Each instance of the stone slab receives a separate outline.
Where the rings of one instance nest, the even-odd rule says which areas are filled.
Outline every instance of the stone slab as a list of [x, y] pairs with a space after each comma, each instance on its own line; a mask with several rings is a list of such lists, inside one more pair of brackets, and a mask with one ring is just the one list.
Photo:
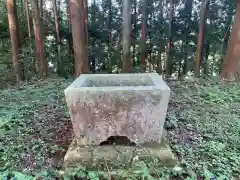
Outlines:
[[77, 138], [81, 138], [82, 145], [98, 145], [112, 136], [125, 136], [133, 142], [139, 145], [146, 143], [161, 143], [161, 139], [167, 110], [170, 93], [170, 89], [157, 73], [145, 73], [141, 74], [99, 74], [95, 75], [91, 74], [83, 74], [74, 81], [65, 91], [65, 95], [71, 119], [73, 125], [74, 133]]
[[161, 144], [149, 145], [145, 145], [144, 147], [124, 146], [115, 146], [111, 145], [97, 146], [81, 146], [77, 144], [78, 140], [74, 139], [67, 152], [64, 158], [64, 165], [66, 168], [83, 167], [94, 168], [101, 169], [101, 167], [110, 167], [114, 169], [130, 168], [136, 164], [141, 161], [145, 162], [146, 164], [158, 160], [161, 165], [167, 167], [174, 167], [179, 164], [167, 142], [164, 139]]

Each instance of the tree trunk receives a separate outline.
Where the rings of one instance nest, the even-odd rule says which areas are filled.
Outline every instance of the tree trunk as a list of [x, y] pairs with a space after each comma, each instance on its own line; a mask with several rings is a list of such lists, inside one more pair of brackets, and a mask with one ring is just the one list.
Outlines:
[[123, 0], [123, 13], [122, 11], [123, 17], [123, 36], [123, 40], [122, 45], [123, 49], [122, 50], [123, 54], [122, 67], [122, 72], [127, 73], [133, 72], [132, 71], [132, 65], [130, 49], [131, 43], [130, 44], [131, 38], [131, 0]]
[[19, 37], [18, 26], [17, 11], [16, 0], [7, 0], [6, 2], [8, 13], [8, 17], [9, 27], [11, 39], [12, 57], [13, 65], [16, 77], [16, 80], [19, 85], [19, 82], [24, 80], [24, 74], [25, 73], [21, 72], [21, 66], [19, 54], [20, 54], [20, 46]]
[[[149, 55], [149, 62], [148, 60], [149, 68], [149, 72], [152, 72], [153, 71], [154, 63], [153, 59], [154, 59], [153, 53], [152, 51], [153, 45], [152, 40], [153, 42], [153, 33], [151, 32], [149, 32], [149, 45], [147, 48], [146, 46], [147, 56]], [[149, 27], [147, 28], [151, 29], [153, 28], [152, 25], [153, 25], [152, 21], [154, 18], [153, 19], [154, 15], [154, 14], [155, 13], [151, 12], [149, 20], [150, 21], [149, 23]], [[149, 4], [153, 4], [153, 2], [151, 1], [149, 1]]]
[[[70, 71], [73, 76], [75, 72], [75, 64], [73, 56], [74, 57], [73, 41], [72, 38], [68, 38], [68, 53], [69, 57], [68, 55], [71, 65], [71, 69]], [[71, 23], [70, 8], [70, 3], [71, 2], [67, 1], [67, 8], [66, 6], [67, 18], [68, 28], [70, 32], [72, 31], [71, 28]]]
[[[178, 73], [178, 79], [181, 79], [181, 75], [182, 63], [182, 58], [184, 55], [185, 54], [181, 54], [180, 58], [179, 56], [179, 60]], [[182, 43], [181, 48], [181, 52], [184, 52], [184, 43]]]
[[[31, 52], [30, 55], [32, 56], [33, 49], [32, 44], [32, 40], [31, 27], [30, 16], [29, 9], [28, 0], [25, 0], [25, 7], [27, 19], [28, 32], [29, 42], [29, 48]], [[35, 62], [35, 58], [32, 57], [32, 63], [31, 61], [32, 65], [32, 69], [33, 73], [36, 73]]]
[[82, 74], [83, 73], [88, 73], [88, 54], [86, 36], [85, 16], [84, 7], [84, 0], [70, 0], [70, 10], [72, 26], [72, 33], [74, 50], [75, 58], [75, 75], [78, 76]]
[[200, 76], [200, 68], [203, 61], [203, 54], [204, 46], [203, 48], [204, 42], [204, 34], [206, 19], [207, 10], [209, 6], [209, 0], [204, 0], [201, 5], [200, 12], [200, 19], [199, 26], [198, 41], [197, 46], [196, 59], [195, 76], [195, 77], [199, 78]]
[[229, 8], [227, 14], [227, 21], [225, 23], [225, 27], [224, 32], [225, 32], [222, 44], [221, 54], [220, 65], [219, 70], [219, 72], [220, 74], [223, 68], [224, 59], [226, 56], [227, 48], [229, 40], [230, 35], [231, 33], [230, 29], [232, 25], [232, 18], [234, 10], [231, 8]]
[[112, 4], [111, 0], [108, 0], [108, 12], [109, 10], [108, 19], [108, 72], [111, 73], [112, 73], [112, 62], [110, 61], [112, 61], [111, 57], [112, 59], [111, 53], [112, 55], [112, 24], [111, 26], [112, 22]]
[[173, 0], [170, 0], [169, 18], [169, 22], [168, 35], [167, 52], [166, 67], [166, 72], [167, 76], [170, 76], [172, 73], [172, 31], [173, 17], [174, 9]]
[[32, 39], [31, 34], [31, 25], [29, 11], [28, 0], [25, 0], [25, 7], [27, 18], [28, 32], [29, 39], [31, 42], [31, 37]]
[[240, 54], [240, 47], [239, 49], [240, 39], [239, 35], [240, 29], [240, 0], [237, 0], [236, 18], [234, 23], [232, 27], [232, 30], [229, 43], [228, 46], [226, 58], [226, 62], [221, 73], [221, 78], [223, 79], [232, 80], [236, 80], [240, 78], [240, 58], [239, 60]]
[[[156, 70], [160, 75], [162, 72], [162, 52], [164, 52], [164, 44], [162, 40], [162, 38], [159, 39], [160, 41], [158, 53], [157, 62], [157, 66]], [[163, 15], [163, 0], [160, 0], [159, 5], [159, 20], [161, 25], [163, 25], [164, 20]], [[159, 29], [159, 33], [160, 35], [163, 34], [163, 28], [161, 29]]]
[[85, 0], [83, 1], [84, 5], [84, 12], [85, 26], [85, 30], [86, 38], [87, 46], [88, 44], [88, 0]]
[[[42, 20], [43, 22], [43, 0], [40, 0], [39, 5], [40, 13], [40, 17]], [[39, 0], [35, 0], [37, 1]]]
[[24, 5], [23, 0], [20, 0], [21, 5], [21, 9], [23, 16], [25, 16]]
[[[91, 18], [92, 26], [95, 27], [96, 25], [96, 0], [93, 0], [92, 9], [92, 14]], [[92, 73], [96, 73], [96, 60], [95, 53], [92, 53], [91, 60], [91, 71]], [[95, 48], [96, 47], [96, 43], [93, 42], [92, 46]]]
[[69, 26], [71, 24], [71, 20], [70, 7], [70, 3], [71, 2], [67, 1], [67, 19]]
[[61, 48], [60, 44], [61, 42], [59, 30], [59, 19], [58, 15], [59, 15], [57, 8], [57, 3], [56, 1], [58, 0], [53, 0], [53, 8], [55, 20], [55, 24], [56, 38], [57, 50], [58, 54], [57, 65], [57, 71], [59, 75], [62, 75], [62, 69], [63, 67], [61, 57]]
[[40, 16], [38, 5], [36, 0], [31, 0], [31, 4], [32, 8], [31, 11], [32, 9], [33, 22], [35, 37], [36, 46], [37, 50], [37, 54], [38, 64], [40, 75], [41, 78], [46, 78], [47, 74], [47, 66], [45, 56], [44, 44], [43, 29], [42, 22]]
[[147, 34], [147, 23], [148, 15], [147, 11], [148, 5], [148, 0], [142, 0], [142, 14], [141, 31], [141, 53], [140, 58], [141, 72], [145, 72], [146, 70], [146, 63], [147, 51], [146, 53], [147, 48], [146, 44]]
[[134, 23], [133, 31], [134, 35], [133, 50], [132, 58], [133, 60], [133, 67], [135, 68], [137, 65], [138, 64], [136, 56], [136, 49], [137, 33], [137, 0], [133, 0], [134, 11], [134, 15], [133, 19]]
[[[209, 65], [208, 65], [209, 63], [208, 58], [210, 51], [210, 47], [211, 43], [210, 41], [209, 34], [211, 34], [212, 30], [212, 15], [210, 15], [209, 19], [210, 21], [210, 23], [207, 27], [205, 24], [205, 28], [204, 31], [208, 33], [205, 44], [204, 47], [205, 45], [205, 58], [203, 58], [202, 66], [203, 70], [203, 74], [206, 76], [210, 75], [209, 74]], [[209, 16], [208, 13], [209, 12], [210, 0], [209, 1], [206, 6], [206, 18], [207, 20], [207, 16]], [[206, 23], [206, 19], [205, 21]]]
[[226, 33], [225, 35], [222, 43], [221, 56], [220, 63], [219, 72], [220, 74], [223, 68], [224, 58], [225, 60], [228, 45], [230, 34], [230, 32], [231, 20], [230, 23], [226, 24], [226, 27], [224, 32], [226, 32]]
[[188, 59], [189, 45], [189, 41], [190, 27], [192, 23], [192, 19], [191, 21], [192, 16], [193, 0], [187, 0], [185, 3], [185, 7], [184, 9], [186, 18], [185, 19], [186, 25], [186, 29], [184, 43], [184, 56], [183, 60], [184, 58], [183, 71], [183, 75], [186, 75], [188, 71]]

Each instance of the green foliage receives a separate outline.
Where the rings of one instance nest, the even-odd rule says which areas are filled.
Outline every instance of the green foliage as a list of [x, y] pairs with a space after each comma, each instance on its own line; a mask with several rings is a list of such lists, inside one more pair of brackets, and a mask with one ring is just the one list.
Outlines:
[[[175, 82], [169, 83], [173, 91], [165, 126], [168, 132], [168, 139], [170, 140], [172, 149], [179, 159], [182, 169], [176, 168], [173, 169], [163, 168], [161, 162], [150, 159], [146, 162], [141, 162], [128, 169], [123, 169], [115, 170], [110, 167], [104, 167], [104, 170], [92, 170], [81, 167], [76, 169], [58, 170], [62, 167], [60, 161], [69, 146], [56, 145], [56, 133], [60, 131], [62, 133], [66, 132], [66, 129], [62, 130], [69, 122], [67, 107], [62, 101], [63, 95], [63, 90], [70, 82], [62, 79], [52, 78], [42, 82], [26, 83], [21, 86], [20, 90], [14, 89], [1, 90], [0, 119], [0, 177], [3, 178], [9, 176], [17, 178], [34, 176], [31, 178], [53, 179], [55, 176], [63, 179], [72, 179], [72, 177], [95, 179], [109, 179], [109, 175], [120, 179], [125, 176], [128, 179], [136, 179], [139, 177], [144, 177], [148, 179], [167, 179], [170, 177], [176, 177], [179, 179], [196, 179], [200, 177], [210, 178], [215, 177], [218, 179], [239, 179], [240, 153], [240, 122], [239, 105], [240, 89], [239, 84], [229, 83], [219, 83], [216, 81], [207, 81], [199, 82], [193, 85], [191, 82], [182, 82], [181, 85]], [[57, 157], [57, 163], [53, 163], [55, 160], [53, 155], [60, 153]]]
[[[120, 68], [121, 54], [121, 46], [122, 18], [121, 13], [122, 1], [112, 1], [111, 10], [111, 21], [109, 24], [109, 8], [108, 6], [109, 0], [99, 1], [95, 1], [96, 3], [92, 0], [89, 6], [88, 32], [89, 38], [89, 44], [88, 48], [90, 65], [94, 60], [97, 72], [107, 72], [108, 60], [111, 59], [111, 64]], [[196, 0], [180, 0], [175, 2], [173, 29], [172, 35], [173, 37], [173, 61], [172, 72], [181, 75], [184, 71], [184, 60], [187, 59], [187, 70], [193, 72], [196, 52], [200, 1]], [[216, 2], [211, 1], [206, 27], [205, 42], [209, 42], [209, 55], [207, 59], [205, 58], [203, 64], [207, 75], [218, 75], [222, 63], [221, 56], [227, 47], [222, 48], [223, 38], [229, 38], [233, 16], [235, 15], [235, 2], [228, 0], [221, 0]], [[74, 64], [74, 56], [69, 50], [69, 44], [72, 40], [71, 29], [68, 24], [67, 17], [67, 13], [65, 8], [67, 1], [61, 0], [60, 17], [61, 51], [61, 66], [57, 65], [59, 58], [56, 51], [57, 47], [55, 40], [55, 26], [51, 7], [50, 9], [44, 8], [44, 15], [43, 20], [45, 31], [45, 48], [47, 61], [53, 64], [51, 71], [56, 72], [61, 76], [67, 78], [73, 74]], [[166, 59], [166, 49], [168, 33], [168, 10], [167, 6], [169, 1], [164, 0], [155, 2], [149, 0], [148, 10], [147, 46], [148, 52], [147, 61], [151, 64], [155, 65], [160, 58], [161, 54], [162, 66]], [[26, 77], [32, 77], [33, 73], [27, 73], [31, 70], [32, 58], [36, 58], [34, 45], [32, 51], [28, 52], [29, 45], [26, 14], [24, 10], [24, 4], [19, 1], [17, 5], [20, 35], [22, 47], [21, 58], [24, 63], [27, 72]], [[5, 64], [11, 64], [8, 23], [6, 6], [5, 1], [1, 0], [0, 19], [0, 33], [1, 37], [0, 54], [0, 68], [3, 63], [6, 70]], [[136, 21], [132, 17], [132, 24], [136, 23], [136, 29], [133, 30], [131, 42], [136, 45], [134, 72], [139, 72], [140, 47], [141, 21], [141, 1], [137, 0], [136, 6], [137, 14]], [[109, 39], [109, 30], [111, 30], [111, 49], [108, 49]], [[34, 38], [29, 41], [35, 45]], [[131, 16], [135, 17], [133, 11]], [[94, 71], [93, 66], [90, 71]], [[157, 69], [154, 66], [153, 70]]]
[[207, 179], [214, 176], [218, 179], [239, 179], [239, 170], [240, 160], [239, 156], [240, 152], [239, 145], [240, 125], [239, 102], [239, 84], [219, 83], [208, 81], [203, 84], [195, 84], [192, 88], [187, 90], [185, 86], [173, 85], [178, 90], [174, 90], [172, 101], [173, 106], [171, 106], [166, 124], [166, 128], [169, 128], [171, 141], [174, 143], [173, 149], [182, 157], [180, 161], [184, 168], [185, 172], [193, 177], [201, 176]]

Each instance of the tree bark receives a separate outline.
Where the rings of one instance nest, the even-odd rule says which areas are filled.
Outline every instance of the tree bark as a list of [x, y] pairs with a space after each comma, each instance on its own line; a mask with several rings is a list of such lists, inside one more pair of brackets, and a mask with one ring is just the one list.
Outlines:
[[[71, 70], [70, 70], [72, 75], [74, 75], [75, 71], [75, 64], [73, 56], [74, 57], [73, 41], [72, 38], [68, 38], [68, 49], [69, 59], [71, 63]], [[70, 3], [71, 2], [67, 1], [67, 8], [66, 6], [67, 18], [68, 28], [70, 32], [72, 31], [71, 28], [71, 23], [70, 8]]]
[[8, 16], [9, 28], [11, 39], [12, 57], [13, 65], [16, 77], [16, 80], [18, 84], [22, 81], [24, 80], [24, 74], [25, 73], [21, 72], [21, 66], [19, 54], [20, 54], [20, 46], [19, 37], [18, 26], [17, 11], [16, 0], [7, 0], [6, 3], [7, 8], [8, 12]]
[[55, 22], [56, 39], [57, 49], [58, 54], [57, 65], [57, 70], [58, 74], [62, 75], [60, 74], [62, 74], [62, 70], [63, 66], [62, 67], [61, 52], [61, 48], [60, 44], [61, 42], [59, 30], [59, 19], [58, 15], [59, 15], [57, 8], [57, 3], [56, 1], [58, 0], [53, 0], [53, 7]]
[[123, 17], [123, 36], [123, 40], [122, 45], [123, 49], [122, 50], [123, 54], [122, 67], [122, 72], [127, 73], [133, 72], [132, 71], [132, 65], [130, 49], [131, 43], [130, 44], [131, 38], [131, 0], [123, 0], [123, 13], [122, 11]]
[[88, 54], [86, 36], [85, 16], [84, 5], [84, 0], [70, 0], [70, 10], [72, 26], [72, 30], [73, 42], [75, 58], [75, 76], [78, 76], [82, 74], [83, 73], [88, 73]]
[[[25, 7], [27, 19], [28, 32], [29, 42], [29, 47], [31, 52], [30, 55], [32, 56], [33, 49], [32, 45], [32, 41], [31, 26], [30, 16], [29, 9], [28, 0], [25, 0]], [[32, 58], [32, 63], [31, 61], [32, 65], [32, 70], [35, 74], [36, 70], [35, 65], [35, 58]]]
[[232, 25], [232, 18], [234, 10], [231, 8], [229, 8], [227, 14], [227, 19], [225, 23], [225, 27], [224, 32], [225, 32], [222, 44], [221, 55], [220, 65], [219, 70], [219, 74], [220, 74], [223, 68], [224, 59], [226, 56], [227, 48], [229, 40], [230, 35], [231, 33], [230, 29]]
[[84, 16], [85, 20], [85, 26], [86, 40], [88, 46], [88, 0], [85, 0], [83, 1], [84, 5], [84, 12], [85, 16], [84, 14], [85, 18]]
[[[97, 26], [96, 25], [96, 0], [93, 0], [92, 9], [92, 14], [91, 18], [93, 19], [91, 19], [93, 27]], [[95, 53], [92, 53], [91, 60], [91, 72], [95, 74], [96, 72], [96, 60]], [[95, 48], [96, 46], [97, 45], [93, 42], [92, 46]]]
[[[43, 22], [43, 0], [40, 0], [39, 6], [40, 12], [40, 17], [42, 20]], [[37, 1], [39, 0], [35, 0]]]
[[147, 34], [147, 21], [148, 15], [147, 11], [148, 5], [148, 0], [142, 0], [142, 14], [141, 31], [141, 51], [140, 58], [141, 72], [145, 72], [146, 70], [146, 63], [147, 51], [146, 53], [147, 48], [146, 44]]
[[236, 18], [234, 23], [232, 27], [232, 30], [229, 43], [228, 46], [226, 58], [226, 62], [221, 73], [221, 78], [225, 80], [238, 80], [240, 77], [240, 58], [239, 60], [240, 54], [240, 46], [239, 48], [240, 40], [239, 34], [240, 32], [240, 0], [237, 0]]
[[201, 5], [200, 12], [200, 19], [199, 26], [198, 41], [197, 46], [196, 59], [195, 76], [195, 77], [199, 78], [200, 76], [200, 68], [203, 61], [203, 54], [204, 46], [203, 48], [204, 42], [204, 34], [206, 19], [207, 10], [209, 5], [209, 0], [204, 0]]
[[[160, 41], [158, 53], [157, 62], [157, 66], [156, 70], [160, 75], [162, 72], [162, 52], [164, 52], [164, 44], [162, 40], [162, 38], [159, 39]], [[164, 20], [163, 15], [163, 0], [160, 0], [159, 5], [159, 20], [161, 25], [163, 25]], [[163, 27], [161, 30], [159, 27], [159, 35], [160, 37], [163, 33]]]
[[192, 23], [192, 19], [191, 21], [192, 16], [193, 0], [187, 0], [185, 3], [185, 8], [184, 8], [186, 19], [185, 17], [186, 27], [184, 43], [184, 58], [183, 71], [183, 75], [186, 75], [188, 71], [188, 59], [189, 45], [189, 41], [190, 27]]
[[47, 66], [45, 57], [44, 42], [43, 31], [43, 27], [42, 22], [40, 16], [38, 5], [36, 0], [31, 0], [32, 11], [33, 21], [34, 31], [35, 35], [35, 39], [37, 51], [38, 66], [41, 78], [46, 78], [47, 74]]
[[70, 7], [70, 3], [71, 2], [67, 1], [67, 19], [69, 26], [71, 24], [71, 20]]
[[137, 61], [136, 54], [136, 48], [137, 32], [137, 0], [133, 0], [134, 12], [133, 20], [134, 22], [133, 32], [134, 36], [133, 49], [132, 55], [133, 63], [133, 67], [135, 68], [138, 63]]
[[[206, 57], [201, 59], [203, 59], [202, 65], [203, 73], [206, 77], [209, 73], [209, 68], [208, 63], [209, 65], [208, 58], [210, 51], [210, 47], [211, 43], [209, 37], [207, 37], [206, 40], [204, 47], [205, 45], [205, 51], [204, 51], [205, 53], [206, 54], [202, 55]], [[211, 34], [212, 30], [212, 15], [210, 15], [209, 20], [210, 20], [210, 24], [209, 25], [205, 25], [204, 30], [204, 32], [208, 32], [206, 33]], [[210, 0], [209, 0], [207, 4], [206, 5], [206, 12], [205, 17], [206, 15], [205, 19], [206, 17], [205, 23], [207, 19], [207, 17], [209, 13]]]
[[173, 73], [171, 72], [172, 70], [172, 31], [173, 17], [174, 9], [173, 0], [170, 0], [169, 18], [168, 36], [167, 49], [166, 70], [167, 77], [168, 76], [169, 76]]

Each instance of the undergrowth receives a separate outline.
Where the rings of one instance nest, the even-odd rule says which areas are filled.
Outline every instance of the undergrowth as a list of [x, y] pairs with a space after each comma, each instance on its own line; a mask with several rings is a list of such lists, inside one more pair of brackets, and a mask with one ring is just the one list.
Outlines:
[[172, 92], [166, 121], [165, 125], [172, 150], [178, 158], [182, 169], [172, 169], [164, 168], [156, 161], [146, 162], [142, 162], [131, 168], [114, 172], [104, 171], [81, 168], [64, 170], [62, 167], [63, 157], [72, 139], [72, 129], [70, 120], [64, 99], [63, 89], [67, 87], [70, 82], [59, 78], [54, 78], [43, 81], [31, 82], [21, 85], [20, 89], [6, 89], [0, 91], [0, 179], [52, 179], [56, 178], [61, 179], [108, 179], [113, 176], [117, 179], [186, 179], [190, 180], [201, 179], [240, 179], [240, 85], [236, 83], [223, 83], [207, 81], [199, 82], [175, 81], [169, 82]]

